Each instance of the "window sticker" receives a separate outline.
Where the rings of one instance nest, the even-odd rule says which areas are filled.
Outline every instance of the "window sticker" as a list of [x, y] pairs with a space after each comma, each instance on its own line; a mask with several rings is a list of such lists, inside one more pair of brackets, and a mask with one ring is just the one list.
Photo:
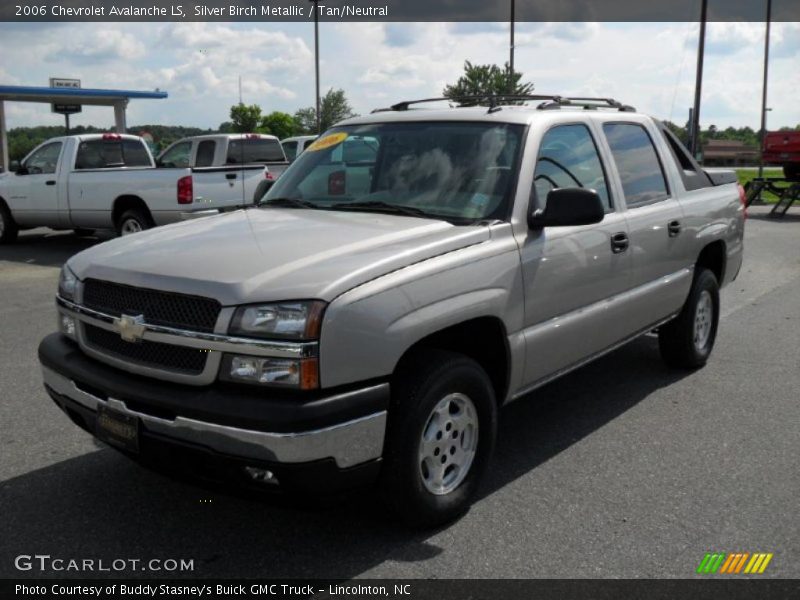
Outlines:
[[305, 151], [320, 151], [337, 145], [343, 142], [348, 137], [348, 133], [342, 132], [338, 132], [323, 137], [317, 140], [307, 147]]

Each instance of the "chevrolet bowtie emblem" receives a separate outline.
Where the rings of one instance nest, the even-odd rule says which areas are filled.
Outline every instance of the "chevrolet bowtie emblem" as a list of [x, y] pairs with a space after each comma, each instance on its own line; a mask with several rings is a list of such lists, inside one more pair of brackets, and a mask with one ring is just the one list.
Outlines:
[[115, 318], [113, 324], [116, 331], [120, 333], [122, 340], [133, 343], [141, 341], [145, 332], [144, 315], [126, 315], [122, 314], [119, 318]]

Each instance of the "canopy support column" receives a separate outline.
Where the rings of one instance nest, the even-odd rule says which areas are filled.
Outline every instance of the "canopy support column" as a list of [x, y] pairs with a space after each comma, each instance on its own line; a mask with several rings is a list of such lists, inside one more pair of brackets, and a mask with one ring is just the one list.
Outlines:
[[0, 168], [7, 173], [9, 166], [8, 143], [6, 125], [4, 101], [0, 100]]
[[122, 134], [126, 133], [127, 126], [126, 123], [126, 110], [127, 100], [114, 103], [115, 126], [116, 132]]

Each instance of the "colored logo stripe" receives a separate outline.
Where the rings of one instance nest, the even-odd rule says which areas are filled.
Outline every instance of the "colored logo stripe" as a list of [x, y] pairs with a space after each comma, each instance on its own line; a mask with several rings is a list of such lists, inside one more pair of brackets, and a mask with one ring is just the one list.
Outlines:
[[751, 555], [750, 553], [706, 553], [696, 571], [699, 574], [713, 574], [717, 573], [724, 574], [759, 574], [764, 573], [767, 566], [773, 557], [773, 553], [755, 553]]

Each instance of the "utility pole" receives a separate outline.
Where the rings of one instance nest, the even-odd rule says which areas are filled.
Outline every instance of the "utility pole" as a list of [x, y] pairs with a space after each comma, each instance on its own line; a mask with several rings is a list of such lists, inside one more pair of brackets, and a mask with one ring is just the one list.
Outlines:
[[315, 54], [315, 70], [316, 90], [315, 94], [316, 98], [316, 127], [318, 136], [321, 132], [320, 98], [320, 80], [319, 57], [319, 26], [318, 4], [319, 0], [311, 0], [314, 13], [314, 32]]
[[509, 74], [509, 81], [508, 83], [509, 87], [508, 94], [514, 94], [514, 65], [515, 43], [515, 0], [511, 0], [510, 15], [510, 59], [509, 63], [510, 67]]
[[764, 151], [764, 140], [766, 135], [767, 103], [768, 79], [768, 71], [771, 21], [771, 8], [772, 0], [767, 0], [766, 25], [764, 59], [762, 93], [761, 118], [760, 136], [759, 137], [760, 142], [759, 161], [758, 177], [763, 179], [764, 161], [763, 155]]
[[239, 105], [243, 104], [242, 87], [242, 79], [240, 74], [238, 78], [239, 99]]
[[691, 124], [691, 139], [690, 150], [693, 156], [696, 158], [699, 144], [700, 132], [699, 118], [702, 89], [706, 30], [707, 16], [708, 0], [702, 0], [699, 42], [698, 50], [695, 95], [693, 110], [693, 116]]

